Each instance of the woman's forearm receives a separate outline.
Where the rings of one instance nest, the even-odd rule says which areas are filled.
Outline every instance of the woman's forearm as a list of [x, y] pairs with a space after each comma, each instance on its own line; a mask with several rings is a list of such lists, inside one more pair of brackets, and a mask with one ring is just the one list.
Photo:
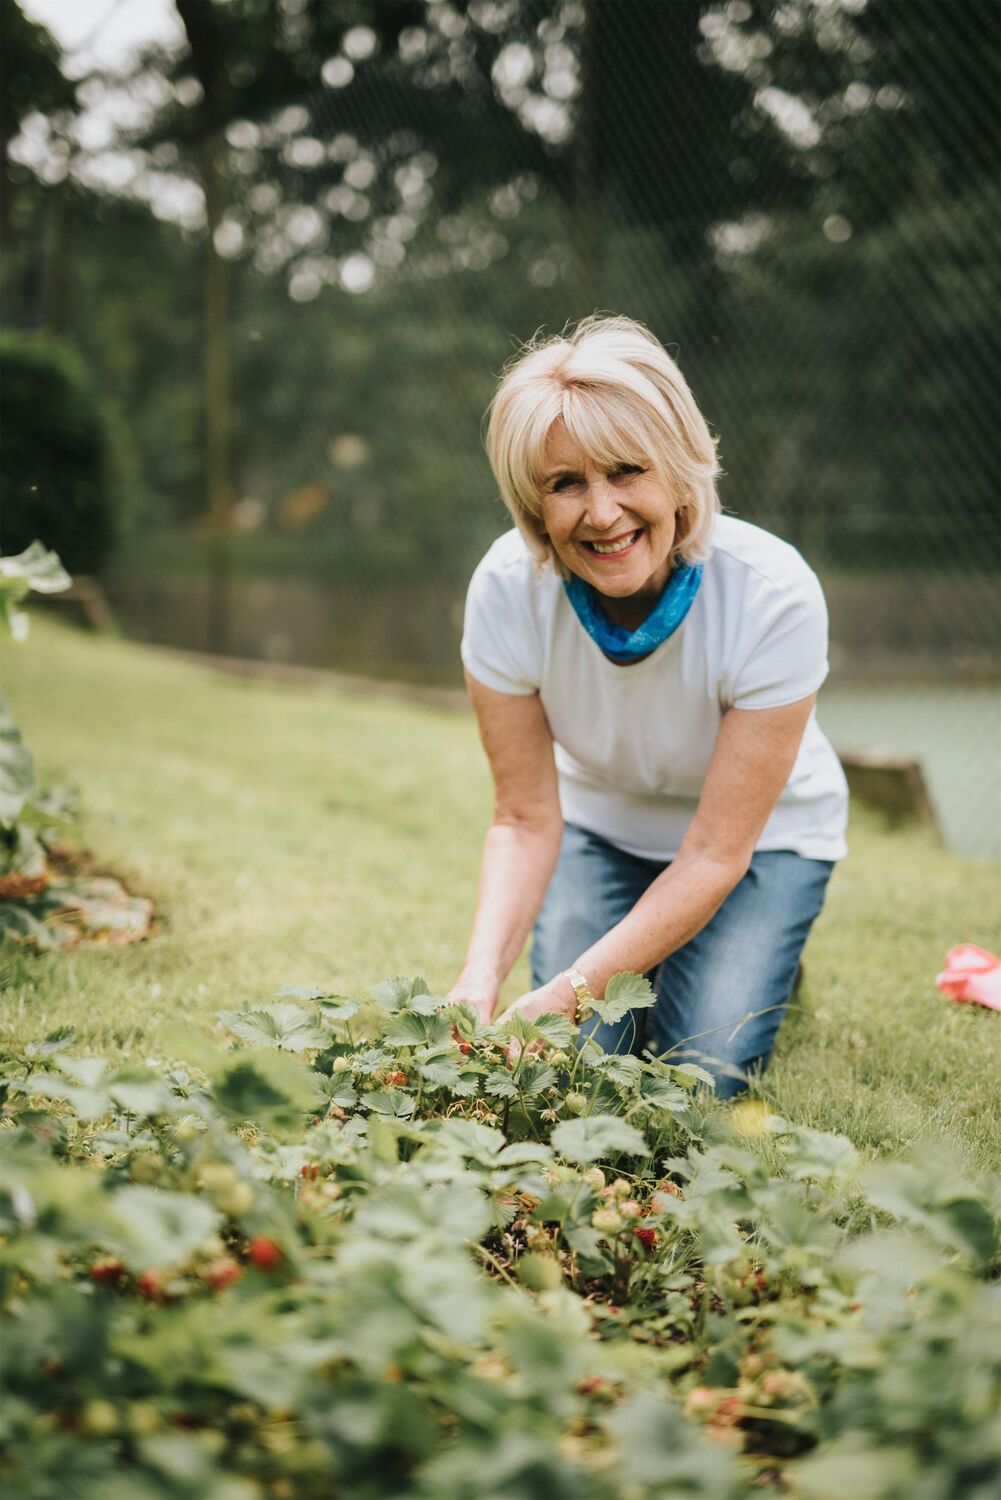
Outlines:
[[679, 854], [672, 864], [655, 880], [625, 918], [575, 961], [596, 998], [602, 997], [608, 981], [617, 971], [647, 972], [686, 943], [706, 925], [742, 877], [747, 867], [729, 856], [722, 857], [703, 849]]
[[559, 855], [563, 823], [558, 817], [530, 824], [519, 822], [494, 822], [486, 834], [481, 864], [477, 901], [471, 937], [461, 978], [496, 992], [516, 961], [540, 908]]

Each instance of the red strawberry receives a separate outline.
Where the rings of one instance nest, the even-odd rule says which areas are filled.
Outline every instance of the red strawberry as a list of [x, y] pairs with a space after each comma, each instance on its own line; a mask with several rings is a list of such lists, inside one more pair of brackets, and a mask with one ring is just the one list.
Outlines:
[[652, 1250], [657, 1246], [659, 1237], [656, 1228], [650, 1227], [636, 1227], [634, 1230], [635, 1237], [640, 1240], [645, 1249]]
[[206, 1270], [205, 1279], [209, 1286], [216, 1290], [220, 1290], [241, 1277], [244, 1273], [244, 1269], [237, 1261], [230, 1257], [222, 1257], [211, 1264]]
[[719, 1399], [717, 1391], [710, 1387], [699, 1385], [690, 1390], [684, 1402], [684, 1409], [687, 1416], [699, 1416], [708, 1415], [715, 1412]]
[[318, 1177], [319, 1172], [319, 1168], [317, 1164], [303, 1164], [300, 1168], [300, 1176], [305, 1179], [314, 1180]]
[[398, 1070], [388, 1073], [386, 1079], [387, 1084], [394, 1086], [405, 1086], [407, 1082], [407, 1074], [401, 1070]]
[[115, 1286], [119, 1285], [125, 1273], [125, 1266], [123, 1261], [116, 1257], [102, 1257], [95, 1260], [89, 1268], [89, 1275], [91, 1280], [100, 1285]]
[[261, 1271], [270, 1272], [276, 1271], [282, 1263], [284, 1256], [282, 1250], [273, 1240], [267, 1237], [257, 1236], [251, 1240], [248, 1249], [248, 1257], [252, 1265]]
[[472, 1051], [472, 1044], [468, 1041], [459, 1041], [459, 1051], [464, 1055], [469, 1055]]
[[136, 1289], [142, 1298], [150, 1302], [160, 1302], [165, 1299], [160, 1277], [160, 1272], [154, 1269], [150, 1269], [141, 1273], [136, 1282]]

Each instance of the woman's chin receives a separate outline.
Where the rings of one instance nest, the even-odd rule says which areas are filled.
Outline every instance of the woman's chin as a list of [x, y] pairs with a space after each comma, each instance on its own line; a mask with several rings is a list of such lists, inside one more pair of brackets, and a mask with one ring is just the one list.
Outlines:
[[602, 596], [612, 599], [658, 599], [667, 584], [670, 570], [666, 566], [652, 574], [643, 569], [629, 568], [618, 573], [589, 570], [585, 580]]

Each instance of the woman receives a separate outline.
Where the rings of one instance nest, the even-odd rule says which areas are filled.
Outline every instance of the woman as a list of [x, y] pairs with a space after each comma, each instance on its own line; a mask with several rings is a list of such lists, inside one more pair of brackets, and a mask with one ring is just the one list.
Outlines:
[[813, 717], [817, 691], [826, 675], [826, 611], [817, 578], [791, 546], [753, 525], [719, 514], [715, 444], [677, 365], [641, 323], [595, 316], [564, 336], [530, 345], [505, 373], [491, 406], [486, 449], [515, 528], [498, 539], [476, 569], [468, 594], [461, 656], [495, 786], [495, 810], [485, 843], [476, 912], [466, 961], [452, 993], [487, 1018], [533, 924], [532, 989], [505, 1014], [579, 1013], [617, 971], [649, 973], [657, 1004], [614, 1025], [587, 1025], [606, 1051], [650, 1051], [708, 1066], [723, 1097], [737, 1092], [768, 1060], [810, 927], [821, 908], [833, 862], [843, 856], [847, 790], [838, 759]]

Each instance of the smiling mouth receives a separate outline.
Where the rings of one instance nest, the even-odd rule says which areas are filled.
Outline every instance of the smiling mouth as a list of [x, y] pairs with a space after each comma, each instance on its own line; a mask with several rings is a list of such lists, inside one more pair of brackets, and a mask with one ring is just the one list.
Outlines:
[[592, 541], [584, 541], [579, 544], [596, 557], [604, 557], [621, 555], [632, 548], [643, 532], [640, 528], [604, 542]]

